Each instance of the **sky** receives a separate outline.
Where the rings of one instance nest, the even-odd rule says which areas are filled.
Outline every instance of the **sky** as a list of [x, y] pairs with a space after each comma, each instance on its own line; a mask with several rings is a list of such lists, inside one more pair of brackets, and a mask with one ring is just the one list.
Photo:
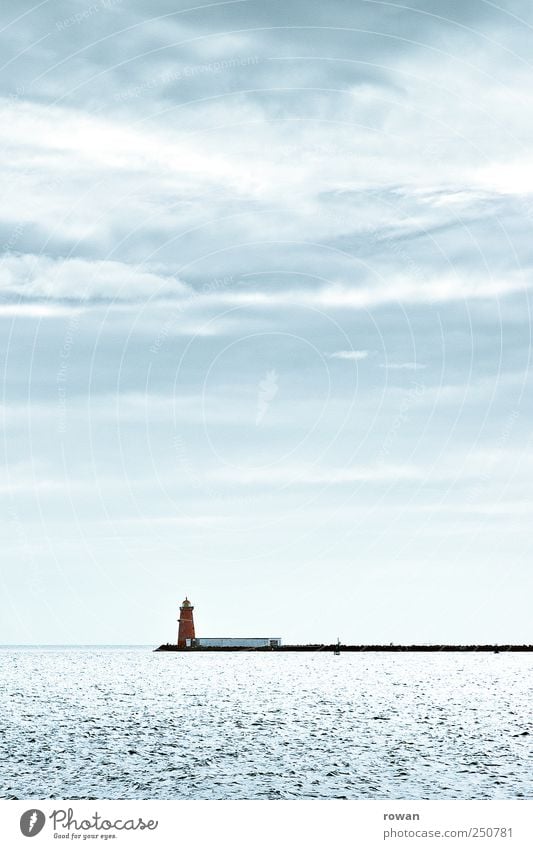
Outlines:
[[0, 339], [2, 372], [0, 490], [0, 643], [158, 643], [175, 640], [179, 603], [189, 595], [199, 636], [279, 636], [287, 642], [531, 642], [532, 382], [530, 378], [533, 198], [533, 6], [527, 2], [359, 0], [234, 0], [198, 5], [162, 0], [77, 0], [9, 1], [0, 10], [0, 180]]

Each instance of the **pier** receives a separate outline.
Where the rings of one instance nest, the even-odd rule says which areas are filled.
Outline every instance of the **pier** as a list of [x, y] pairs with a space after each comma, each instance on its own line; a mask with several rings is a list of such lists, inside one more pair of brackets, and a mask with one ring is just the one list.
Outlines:
[[382, 645], [378, 644], [360, 645], [345, 645], [341, 643], [323, 644], [310, 644], [245, 646], [241, 645], [222, 646], [193, 645], [182, 648], [176, 644], [168, 643], [158, 647], [153, 651], [194, 653], [198, 652], [268, 652], [272, 653], [297, 652], [331, 652], [337, 654], [352, 652], [420, 652], [424, 653], [443, 652], [465, 653], [482, 652], [498, 653], [515, 652], [533, 652], [533, 645], [492, 644], [470, 645], [440, 644]]

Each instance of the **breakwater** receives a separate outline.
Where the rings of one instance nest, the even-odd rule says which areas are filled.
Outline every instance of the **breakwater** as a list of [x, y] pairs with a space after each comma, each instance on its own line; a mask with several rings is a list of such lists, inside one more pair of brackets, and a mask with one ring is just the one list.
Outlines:
[[176, 644], [163, 644], [153, 651], [194, 653], [198, 652], [268, 652], [272, 653], [297, 652], [333, 652], [337, 653], [352, 652], [491, 652], [495, 653], [514, 652], [533, 652], [533, 645], [494, 644], [464, 645], [449, 644], [411, 645], [397, 645], [393, 644], [385, 645], [374, 644], [364, 645], [334, 644], [305, 644], [283, 645], [275, 647], [267, 646], [254, 647], [242, 646], [194, 646], [180, 649]]

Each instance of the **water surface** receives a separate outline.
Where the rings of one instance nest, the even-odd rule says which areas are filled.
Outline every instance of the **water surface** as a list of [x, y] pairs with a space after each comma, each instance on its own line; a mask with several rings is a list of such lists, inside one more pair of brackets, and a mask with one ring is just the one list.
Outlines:
[[0, 649], [0, 749], [2, 798], [245, 799], [372, 798], [471, 799], [533, 798], [532, 655], [510, 655], [322, 654], [152, 654], [150, 647], [86, 648]]

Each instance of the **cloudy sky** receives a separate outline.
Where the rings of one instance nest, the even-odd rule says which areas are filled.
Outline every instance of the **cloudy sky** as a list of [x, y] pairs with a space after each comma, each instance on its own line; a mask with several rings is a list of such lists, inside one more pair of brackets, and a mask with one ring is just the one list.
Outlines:
[[533, 194], [533, 8], [528, 0], [489, 1], [382, 0], [233, 0], [194, 6], [168, 0], [48, 0], [35, 4], [12, 0], [2, 5], [0, 99], [1, 192], [0, 331], [2, 364], [1, 557], [1, 643], [156, 643], [175, 639], [177, 606], [186, 592], [196, 605], [197, 630], [205, 636], [278, 635], [289, 641], [530, 641], [532, 476], [531, 321]]

